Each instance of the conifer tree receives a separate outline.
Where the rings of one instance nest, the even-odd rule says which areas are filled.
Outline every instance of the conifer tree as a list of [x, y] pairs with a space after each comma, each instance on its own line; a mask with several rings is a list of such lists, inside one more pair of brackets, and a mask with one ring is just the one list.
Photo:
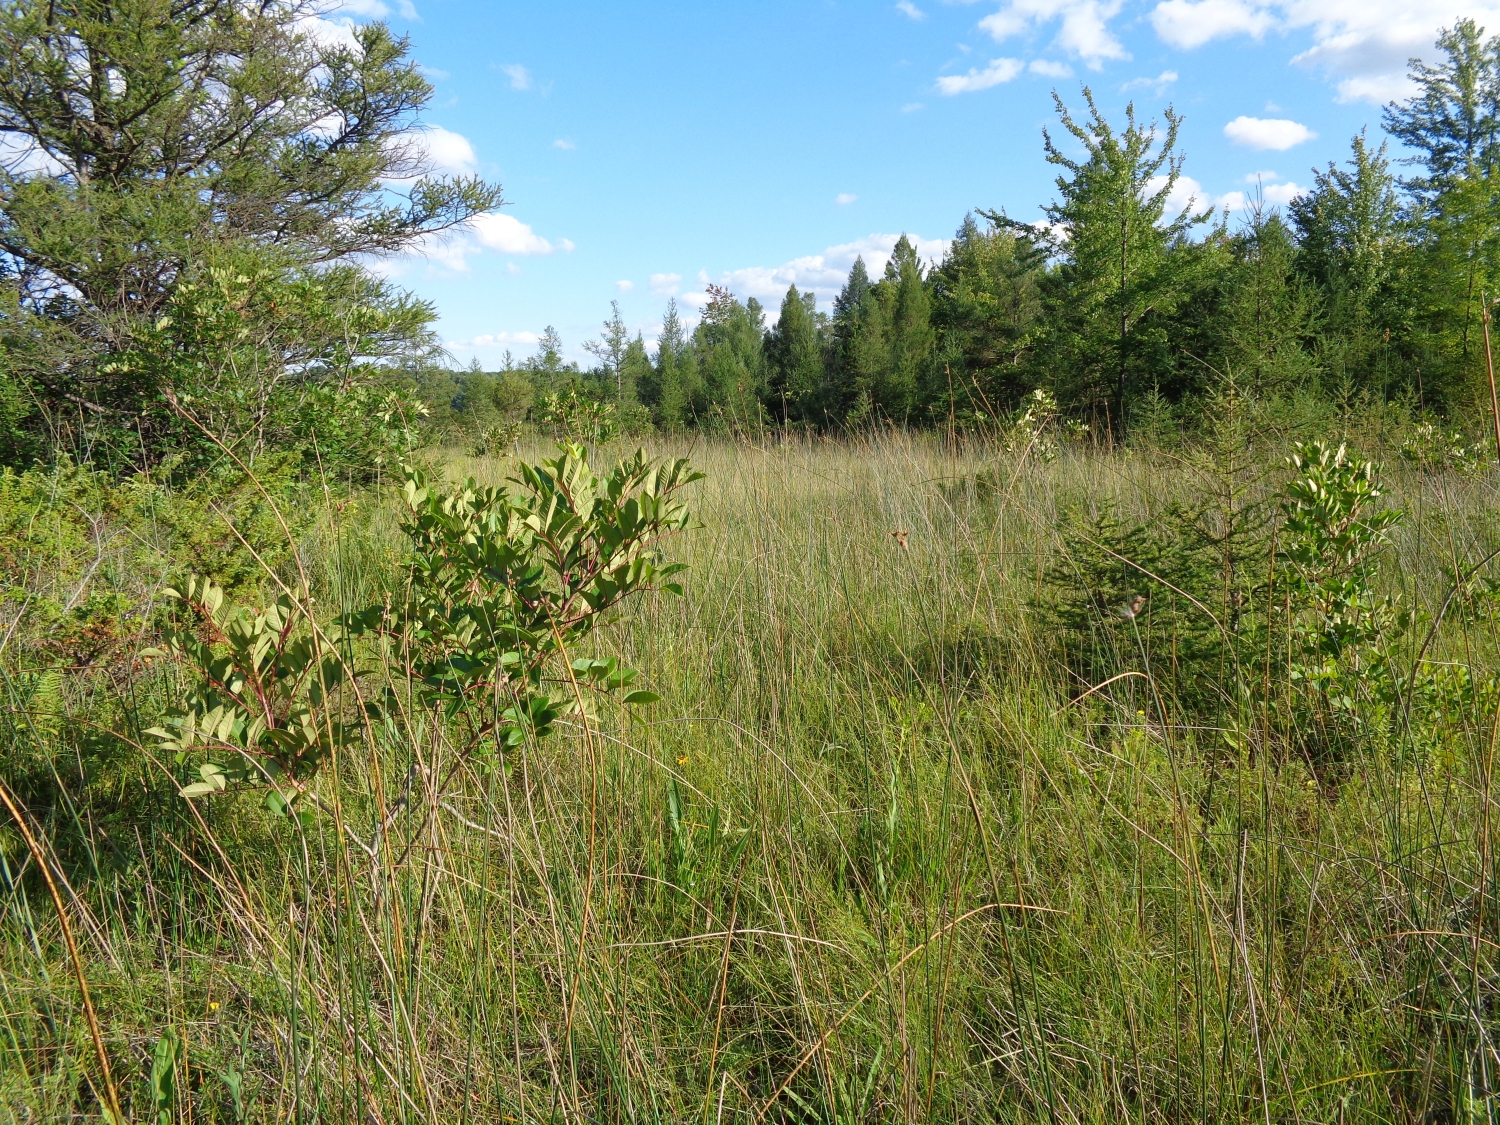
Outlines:
[[652, 366], [642, 334], [638, 332], [626, 347], [619, 366], [618, 402], [627, 405], [640, 403], [640, 385], [651, 378]]
[[815, 301], [813, 293], [801, 294], [793, 284], [783, 299], [777, 324], [766, 340], [766, 355], [769, 374], [769, 406], [786, 421], [798, 421], [824, 425], [830, 420], [826, 393], [823, 348], [815, 315]]
[[830, 371], [829, 409], [831, 421], [842, 423], [846, 421], [863, 422], [874, 409], [873, 395], [878, 376], [883, 375], [888, 352], [884, 328], [884, 310], [875, 296], [865, 263], [862, 256], [856, 258], [844, 287], [835, 301], [831, 330], [829, 367]]
[[880, 288], [887, 311], [890, 355], [887, 377], [876, 402], [889, 419], [903, 423], [913, 420], [930, 375], [935, 342], [931, 321], [931, 301], [921, 261], [909, 239], [903, 234], [898, 241], [888, 262]]
[[758, 429], [762, 423], [762, 398], [766, 388], [763, 309], [753, 297], [743, 305], [726, 288], [710, 285], [708, 291], [710, 299], [703, 311], [703, 317], [694, 333], [694, 350], [697, 356], [705, 408], [699, 417], [699, 423], [741, 431]]
[[1318, 302], [1315, 288], [1296, 271], [1297, 249], [1292, 230], [1276, 211], [1267, 209], [1259, 198], [1252, 204], [1244, 227], [1227, 243], [1231, 259], [1220, 280], [1223, 297], [1216, 323], [1215, 368], [1237, 386], [1243, 386], [1263, 396], [1291, 390], [1308, 379], [1315, 365], [1309, 352], [1318, 324]]
[[[318, 35], [314, 18], [328, 10], [311, 2], [225, 3], [220, 0], [16, 0], [0, 9], [0, 140], [7, 155], [0, 170], [0, 334], [11, 341], [0, 364], [0, 426], [8, 384], [55, 419], [87, 411], [90, 431], [111, 427], [115, 440], [140, 452], [194, 439], [163, 401], [191, 395], [201, 411], [232, 415], [243, 400], [265, 405], [342, 364], [336, 386], [352, 386], [348, 353], [408, 362], [430, 350], [431, 308], [377, 283], [358, 267], [363, 256], [401, 252], [498, 204], [500, 190], [475, 178], [434, 176], [415, 119], [433, 93], [403, 40], [378, 21], [349, 28], [347, 36]], [[216, 301], [232, 307], [258, 345], [254, 363], [223, 364], [225, 341], [201, 339], [203, 324], [183, 325], [183, 311]], [[356, 322], [368, 312], [385, 318], [380, 332], [361, 333]]]
[[600, 361], [602, 374], [606, 382], [612, 383], [616, 401], [626, 401], [624, 394], [624, 362], [629, 343], [628, 331], [621, 316], [618, 301], [611, 301], [612, 316], [604, 325], [599, 339], [585, 342], [584, 348]]
[[642, 384], [642, 402], [652, 409], [654, 419], [659, 426], [670, 431], [681, 430], [693, 417], [699, 386], [696, 358], [691, 344], [686, 337], [678, 312], [676, 301], [673, 297], [668, 303], [658, 343], [657, 359], [651, 378]]
[[1104, 117], [1088, 87], [1082, 91], [1090, 116], [1079, 123], [1055, 92], [1054, 100], [1063, 128], [1086, 150], [1082, 162], [1067, 156], [1044, 130], [1045, 159], [1064, 170], [1056, 179], [1059, 200], [1042, 208], [1048, 223], [1042, 232], [993, 212], [985, 215], [1018, 233], [1036, 235], [1059, 265], [1044, 287], [1048, 332], [1048, 365], [1071, 385], [1067, 389], [1076, 405], [1092, 411], [1112, 404], [1114, 418], [1119, 420], [1133, 390], [1153, 389], [1164, 357], [1166, 319], [1188, 288], [1192, 257], [1171, 252], [1208, 213], [1194, 214], [1188, 209], [1168, 219], [1167, 202], [1181, 174], [1181, 157], [1175, 151], [1181, 120], [1170, 107], [1164, 114], [1164, 128], [1137, 122], [1133, 103], [1127, 106], [1125, 128], [1117, 133]]
[[1315, 171], [1313, 189], [1292, 202], [1288, 210], [1298, 238], [1297, 269], [1317, 286], [1323, 299], [1322, 348], [1335, 378], [1347, 377], [1359, 383], [1371, 384], [1381, 357], [1390, 351], [1393, 332], [1399, 342], [1410, 336], [1409, 318], [1398, 311], [1402, 304], [1409, 308], [1417, 295], [1410, 291], [1397, 295], [1392, 288], [1408, 255], [1408, 242], [1385, 144], [1372, 151], [1363, 132], [1352, 139], [1350, 156], [1345, 168], [1331, 162], [1325, 171]]
[[1493, 186], [1500, 171], [1500, 37], [1485, 40], [1483, 30], [1469, 18], [1442, 32], [1437, 44], [1445, 57], [1435, 65], [1414, 60], [1411, 75], [1419, 90], [1413, 98], [1386, 106], [1384, 125], [1393, 136], [1415, 152], [1424, 173], [1403, 181], [1420, 223], [1419, 287], [1427, 297], [1423, 329], [1432, 336], [1433, 349], [1448, 356], [1447, 380], [1455, 392], [1480, 373], [1482, 302], [1500, 293], [1500, 199]]
[[993, 224], [984, 230], [967, 214], [942, 263], [933, 275], [933, 321], [941, 342], [940, 361], [945, 368], [938, 406], [940, 415], [959, 410], [990, 412], [1014, 407], [1022, 395], [1033, 388], [1035, 375], [1028, 360], [1040, 313], [1038, 283], [1044, 260], [1028, 236]]

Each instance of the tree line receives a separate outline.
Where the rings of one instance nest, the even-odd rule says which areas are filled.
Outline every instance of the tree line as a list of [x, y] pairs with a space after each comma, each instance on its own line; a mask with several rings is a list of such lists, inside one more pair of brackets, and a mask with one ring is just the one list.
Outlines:
[[358, 473], [393, 460], [429, 426], [549, 418], [563, 399], [633, 428], [750, 431], [777, 425], [835, 432], [871, 424], [961, 427], [1003, 415], [1040, 388], [1099, 434], [1117, 435], [1163, 404], [1184, 410], [1226, 378], [1258, 396], [1358, 394], [1441, 414], [1463, 412], [1483, 388], [1485, 314], [1500, 285], [1500, 42], [1466, 20], [1441, 33], [1436, 63], [1413, 62], [1416, 95], [1384, 109], [1385, 138], [1354, 137], [1347, 159], [1329, 164], [1285, 211], [1255, 203], [1244, 216], [1168, 210], [1182, 171], [1178, 116], [1110, 123], [1087, 88], [1078, 114], [1056, 98], [1061, 133], [1044, 135], [1044, 157], [1057, 168], [1056, 195], [1037, 224], [985, 209], [966, 216], [942, 261], [927, 264], [904, 236], [877, 277], [859, 260], [829, 310], [793, 286], [775, 311], [716, 287], [692, 326], [669, 306], [653, 352], [614, 315], [590, 346], [592, 364], [569, 364], [550, 330], [534, 357], [493, 372], [451, 370], [433, 331], [435, 309], [370, 272], [372, 257], [403, 252], [500, 204], [498, 185], [430, 174], [419, 116], [433, 93], [403, 41], [378, 22], [330, 32], [311, 0], [252, 6], [212, 0], [17, 0], [0, 14], [0, 467], [73, 460], [121, 472], [149, 468], [180, 473], [267, 457]]
[[[1182, 169], [1176, 113], [1148, 123], [1127, 107], [1122, 125], [1110, 124], [1086, 87], [1079, 115], [1054, 94], [1062, 135], [1044, 134], [1045, 158], [1058, 169], [1055, 196], [1038, 224], [983, 210], [965, 217], [941, 262], [925, 264], [904, 235], [877, 278], [857, 259], [830, 311], [818, 310], [812, 294], [790, 287], [773, 321], [761, 305], [715, 287], [694, 331], [685, 331], [674, 302], [668, 306], [654, 358], [640, 335], [630, 338], [617, 310], [590, 349], [598, 362], [584, 370], [560, 363], [557, 335], [550, 330], [536, 357], [495, 376], [452, 375], [452, 398], [427, 390], [459, 412], [493, 410], [488, 390], [504, 386], [502, 412], [520, 408], [568, 380], [630, 416], [667, 430], [800, 426], [832, 431], [876, 421], [911, 426], [965, 425], [1002, 415], [1039, 388], [1098, 431], [1119, 436], [1143, 410], [1190, 404], [1230, 379], [1243, 392], [1271, 398], [1309, 392], [1407, 403], [1417, 412], [1458, 413], [1487, 395], [1483, 332], [1486, 307], [1500, 292], [1500, 44], [1471, 21], [1461, 21], [1439, 37], [1440, 61], [1411, 64], [1418, 93], [1383, 110], [1384, 138], [1354, 137], [1346, 158], [1314, 171], [1311, 188], [1283, 210], [1252, 198], [1243, 215], [1168, 208]], [[1404, 164], [1392, 159], [1390, 141], [1404, 145]]]

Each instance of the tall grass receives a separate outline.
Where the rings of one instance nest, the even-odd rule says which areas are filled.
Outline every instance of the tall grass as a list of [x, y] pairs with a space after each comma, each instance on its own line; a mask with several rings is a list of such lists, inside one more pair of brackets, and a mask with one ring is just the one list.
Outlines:
[[[609, 1122], [1480, 1121], [1495, 1115], [1495, 955], [1500, 933], [1490, 795], [1498, 710], [1493, 689], [1439, 730], [1409, 730], [1331, 773], [1262, 737], [1283, 715], [1221, 727], [1181, 720], [1156, 689], [1156, 668], [1089, 694], [1062, 669], [1055, 626], [1040, 612], [1063, 506], [1108, 502], [1142, 520], [1204, 484], [1180, 458], [1069, 450], [1051, 464], [1006, 463], [976, 486], [989, 454], [893, 435], [845, 444], [696, 445], [698, 529], [673, 544], [689, 571], [686, 597], [637, 602], [595, 639], [637, 667], [663, 702], [521, 748], [500, 770], [458, 760], [435, 719], [382, 728], [323, 772], [319, 790], [336, 813], [302, 828], [235, 797], [189, 804], [141, 737], [179, 687], [166, 669], [48, 681], [5, 653], [5, 784], [22, 794], [74, 925], [119, 1098], [135, 1121]], [[98, 1119], [107, 1098], [57, 917], [25, 841], [7, 827], [0, 855], [0, 1122]], [[1411, 604], [1437, 606], [1456, 572], [1500, 544], [1494, 480], [1391, 469], [1396, 501], [1411, 513], [1384, 560], [1382, 582]], [[391, 513], [373, 496], [359, 509], [329, 510], [298, 552], [324, 610], [363, 604], [397, 582], [403, 544]], [[1493, 621], [1464, 594], [1427, 653], [1488, 683], [1498, 670]], [[152, 1095], [152, 1058], [167, 1027], [183, 1040], [174, 1096]], [[507, 461], [455, 459], [450, 471], [503, 479]]]

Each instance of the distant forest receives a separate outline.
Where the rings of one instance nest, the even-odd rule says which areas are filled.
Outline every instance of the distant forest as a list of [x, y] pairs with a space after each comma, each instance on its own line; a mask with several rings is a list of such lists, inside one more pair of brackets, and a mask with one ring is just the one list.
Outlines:
[[[812, 294], [789, 289], [772, 324], [763, 306], [716, 287], [691, 332], [669, 302], [654, 357], [640, 334], [630, 337], [616, 307], [599, 338], [586, 345], [597, 362], [588, 368], [563, 362], [558, 334], [549, 328], [535, 356], [493, 372], [426, 367], [415, 374], [437, 424], [469, 429], [543, 421], [544, 406], [563, 396], [608, 410], [625, 429], [744, 431], [775, 425], [833, 431], [875, 423], [964, 427], [1002, 416], [1039, 388], [1097, 433], [1117, 436], [1145, 411], [1184, 410], [1226, 383], [1261, 399], [1340, 398], [1404, 404], [1415, 414], [1458, 415], [1487, 398], [1485, 311], [1500, 292], [1500, 43], [1464, 20], [1439, 36], [1440, 62], [1411, 62], [1416, 96], [1383, 109], [1384, 137], [1354, 136], [1348, 158], [1315, 171], [1311, 189], [1282, 210], [1253, 201], [1243, 214], [1167, 210], [1182, 167], [1178, 115], [1168, 108], [1161, 122], [1141, 121], [1129, 107], [1121, 127], [1106, 120], [1087, 87], [1077, 114], [1055, 95], [1062, 134], [1044, 133], [1045, 158], [1058, 169], [1056, 198], [1035, 225], [984, 209], [965, 217], [941, 263], [925, 265], [904, 235], [878, 278], [857, 260], [831, 310], [816, 309]], [[1389, 152], [1392, 139], [1405, 148], [1402, 161]]]

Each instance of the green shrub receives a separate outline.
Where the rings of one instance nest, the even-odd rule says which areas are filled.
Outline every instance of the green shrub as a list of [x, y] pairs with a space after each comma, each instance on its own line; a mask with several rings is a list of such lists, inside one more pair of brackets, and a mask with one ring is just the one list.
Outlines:
[[[651, 464], [639, 452], [604, 478], [596, 477], [578, 446], [564, 446], [559, 458], [521, 467], [515, 493], [466, 480], [450, 491], [438, 490], [420, 470], [409, 469], [404, 490], [412, 552], [406, 589], [331, 623], [320, 623], [307, 590], [287, 591], [262, 609], [226, 608], [223, 590], [208, 580], [190, 579], [182, 592], [168, 591], [188, 609], [188, 619], [150, 657], [171, 656], [188, 666], [195, 686], [152, 734], [183, 765], [206, 754], [184, 796], [206, 796], [234, 786], [266, 790], [268, 805], [282, 812], [313, 796], [309, 784], [332, 751], [360, 737], [369, 722], [401, 724], [439, 716], [465, 761], [476, 755], [491, 763], [529, 738], [546, 737], [560, 716], [588, 713], [595, 696], [616, 694], [626, 705], [653, 702], [657, 696], [629, 688], [637, 674], [614, 658], [593, 659], [576, 653], [607, 611], [634, 593], [654, 588], [681, 593], [671, 577], [682, 565], [660, 565], [660, 543], [692, 522], [678, 492], [700, 477], [682, 460]], [[372, 637], [387, 684], [375, 698], [345, 697], [336, 690], [354, 679], [350, 638]]]

